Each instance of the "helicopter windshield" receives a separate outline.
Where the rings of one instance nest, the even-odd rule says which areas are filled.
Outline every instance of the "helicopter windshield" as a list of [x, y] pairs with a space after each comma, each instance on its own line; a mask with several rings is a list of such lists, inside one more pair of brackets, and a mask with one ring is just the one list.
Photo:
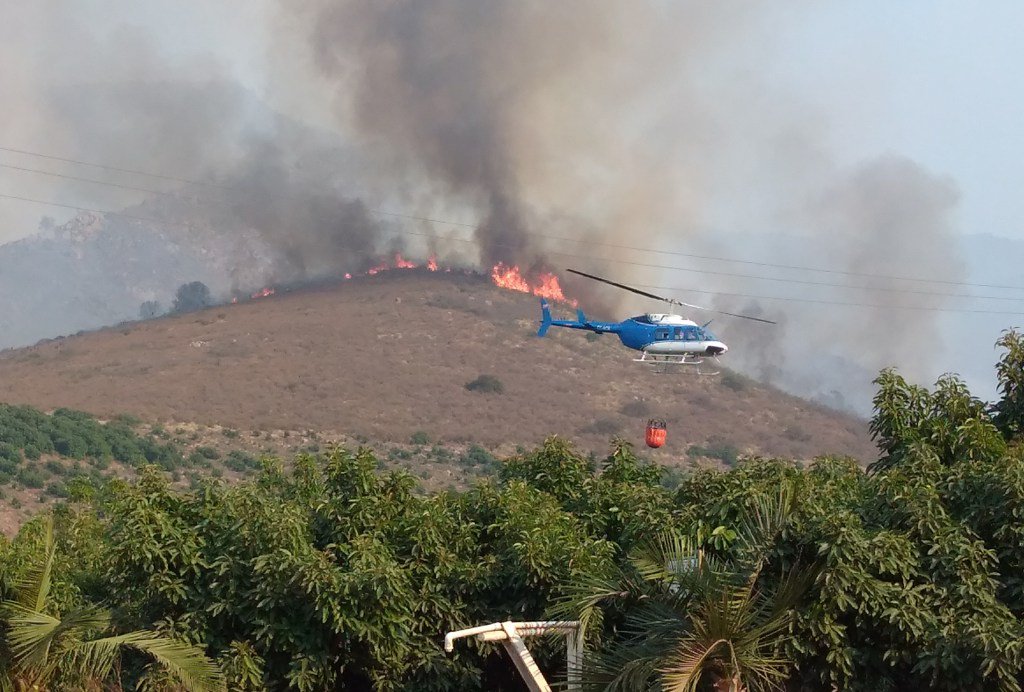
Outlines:
[[701, 328], [700, 331], [703, 340], [710, 341], [717, 341], [718, 339], [714, 334], [705, 328]]

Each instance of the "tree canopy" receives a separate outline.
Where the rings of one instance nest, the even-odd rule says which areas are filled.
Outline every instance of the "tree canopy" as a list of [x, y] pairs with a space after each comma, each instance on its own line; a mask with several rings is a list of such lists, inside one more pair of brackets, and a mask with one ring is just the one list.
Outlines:
[[[642, 461], [626, 443], [616, 442], [606, 458], [595, 462], [558, 437], [503, 462], [498, 476], [464, 491], [423, 494], [404, 472], [381, 473], [372, 451], [337, 449], [283, 463], [267, 458], [257, 479], [230, 486], [214, 480], [193, 491], [175, 490], [159, 467], [145, 468], [136, 481], [112, 481], [55, 510], [51, 598], [56, 613], [85, 608], [111, 609], [121, 632], [146, 631], [200, 647], [219, 664], [229, 689], [521, 690], [510, 662], [493, 645], [470, 641], [446, 655], [440, 645], [444, 632], [489, 622], [567, 615], [585, 620], [587, 649], [606, 662], [642, 649], [653, 663], [632, 689], [697, 689], [725, 679], [747, 687], [778, 682], [791, 689], [1019, 689], [1024, 679], [1024, 450], [1021, 442], [1024, 341], [1012, 331], [1001, 339], [1000, 400], [991, 406], [974, 398], [957, 377], [942, 377], [931, 390], [909, 383], [893, 370], [879, 374], [872, 427], [880, 455], [867, 469], [852, 459], [824, 457], [809, 465], [778, 459], [748, 458], [729, 471], [695, 470], [670, 490], [661, 484], [667, 470]], [[0, 541], [0, 600], [11, 600], [39, 557], [41, 518], [26, 525], [13, 542]], [[564, 653], [554, 641], [539, 640], [534, 656], [553, 678], [564, 672]], [[142, 675], [146, 662], [128, 658], [121, 672], [126, 684]], [[702, 650], [711, 663], [699, 669], [691, 665]], [[743, 608], [716, 611], [718, 597]]]

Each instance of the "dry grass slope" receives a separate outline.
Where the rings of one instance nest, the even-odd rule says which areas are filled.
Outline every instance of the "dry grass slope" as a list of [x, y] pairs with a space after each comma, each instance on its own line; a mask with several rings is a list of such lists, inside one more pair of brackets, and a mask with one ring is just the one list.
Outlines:
[[[590, 340], [583, 333], [554, 330], [546, 340], [534, 337], [539, 310], [534, 298], [497, 289], [478, 278], [407, 272], [392, 272], [374, 277], [65, 338], [0, 354], [0, 400], [43, 408], [72, 407], [106, 417], [125, 412], [169, 426], [189, 422], [250, 430], [314, 430], [385, 442], [406, 442], [419, 430], [437, 441], [502, 446], [537, 443], [551, 433], [573, 438], [585, 448], [603, 453], [612, 434], [642, 445], [643, 419], [653, 414], [668, 420], [670, 442], [653, 456], [664, 463], [680, 465], [691, 446], [731, 446], [742, 452], [807, 459], [823, 453], [849, 454], [867, 462], [874, 454], [864, 421], [834, 412], [734, 375], [715, 378], [655, 374], [634, 363], [612, 335]], [[465, 388], [480, 375], [491, 375], [503, 385], [500, 393]]]

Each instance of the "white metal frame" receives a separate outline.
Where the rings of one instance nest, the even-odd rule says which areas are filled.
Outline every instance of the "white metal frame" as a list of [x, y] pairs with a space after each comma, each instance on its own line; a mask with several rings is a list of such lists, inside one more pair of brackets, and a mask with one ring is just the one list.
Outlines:
[[455, 639], [474, 636], [480, 641], [500, 641], [512, 660], [531, 692], [552, 692], [550, 687], [523, 641], [524, 637], [537, 636], [553, 632], [564, 633], [567, 647], [567, 692], [579, 692], [581, 687], [582, 641], [579, 621], [541, 621], [519, 622], [505, 621], [447, 633], [444, 645], [446, 652], [453, 652]]

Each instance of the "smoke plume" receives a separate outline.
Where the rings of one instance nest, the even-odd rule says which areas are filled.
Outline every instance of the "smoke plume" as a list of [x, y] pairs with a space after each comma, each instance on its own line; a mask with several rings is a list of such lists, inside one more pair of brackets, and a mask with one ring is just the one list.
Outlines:
[[[831, 277], [844, 288], [795, 286], [741, 276], [748, 269], [681, 258], [672, 252], [755, 258], [868, 273], [962, 276], [952, 248], [955, 185], [898, 156], [848, 163], [831, 152], [826, 117], [758, 78], [761, 53], [769, 53], [782, 10], [764, 3], [495, 0], [305, 0], [300, 4], [267, 0], [225, 6], [262, 19], [215, 34], [208, 50], [191, 53], [126, 21], [101, 34], [89, 11], [66, 12], [58, 2], [20, 6], [0, 31], [0, 85], [7, 98], [0, 125], [22, 148], [167, 175], [157, 179], [46, 161], [51, 172], [102, 178], [160, 194], [2, 170], [3, 190], [100, 209], [122, 209], [163, 222], [159, 232], [186, 237], [177, 243], [202, 248], [224, 238], [239, 242], [236, 266], [226, 273], [235, 287], [252, 280], [252, 256], [265, 253], [264, 280], [292, 280], [361, 270], [389, 249], [459, 255], [485, 269], [500, 261], [530, 269], [572, 266], [688, 300], [780, 319], [777, 330], [724, 319], [715, 325], [736, 365], [800, 392], [827, 396], [889, 364], [915, 367], [923, 378], [933, 374], [923, 345], [941, 337], [929, 312], [893, 312], [912, 298], [878, 288], [907, 288], [906, 282]], [[665, 308], [634, 296], [569, 280], [576, 297], [633, 312]], [[15, 214], [3, 205], [0, 240], [26, 235], [24, 207]], [[758, 298], [768, 294], [787, 299], [817, 298], [882, 306], [849, 310]], [[250, 45], [259, 68], [243, 77], [232, 46]], [[40, 160], [7, 152], [1, 162], [41, 168]], [[391, 208], [412, 217], [450, 219], [449, 225], [382, 214]], [[173, 13], [199, 13], [199, 4], [174, 4]], [[947, 303], [940, 297], [917, 297], [933, 308]], [[763, 269], [781, 279], [807, 275]], [[731, 225], [760, 233], [733, 234]]]

